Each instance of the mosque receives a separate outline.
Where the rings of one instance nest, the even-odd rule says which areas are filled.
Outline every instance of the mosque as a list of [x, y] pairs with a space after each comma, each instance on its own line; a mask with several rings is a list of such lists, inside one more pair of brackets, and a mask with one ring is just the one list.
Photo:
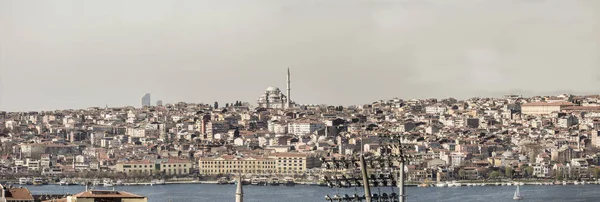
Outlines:
[[257, 101], [259, 107], [270, 109], [287, 109], [292, 108], [296, 104], [291, 101], [290, 95], [291, 91], [290, 86], [290, 71], [288, 67], [287, 76], [287, 96], [281, 92], [280, 88], [274, 87], [268, 87], [265, 93], [260, 96]]

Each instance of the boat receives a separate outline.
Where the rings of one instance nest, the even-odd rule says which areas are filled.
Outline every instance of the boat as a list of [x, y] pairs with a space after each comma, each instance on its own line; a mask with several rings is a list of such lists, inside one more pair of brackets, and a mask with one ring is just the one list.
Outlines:
[[115, 186], [123, 186], [123, 184], [124, 184], [122, 180], [117, 180], [115, 184]]
[[107, 183], [104, 183], [104, 187], [112, 187], [115, 185], [110, 182]]
[[279, 186], [280, 184], [280, 182], [278, 178], [271, 178], [268, 183], [269, 185], [274, 186]]
[[163, 179], [154, 179], [156, 180], [152, 180], [151, 183], [153, 185], [163, 185], [165, 184], [165, 180]]
[[73, 180], [66, 178], [64, 178], [60, 180], [59, 185], [62, 186], [69, 186], [78, 185], [72, 181]]
[[268, 179], [266, 178], [259, 178], [255, 179], [256, 181], [256, 185], [261, 186], [266, 186], [268, 183]]
[[65, 186], [69, 183], [66, 181], [69, 181], [65, 178], [64, 178], [60, 180], [59, 185], [61, 186]]
[[227, 184], [231, 184], [230, 183], [226, 178], [221, 178], [217, 180], [217, 184], [223, 185]]
[[103, 183], [96, 179], [97, 180], [93, 180], [92, 182], [92, 186], [103, 186]]
[[21, 185], [25, 185], [29, 184], [29, 183], [31, 179], [32, 178], [28, 178], [22, 177], [23, 178], [19, 178], [19, 184]]
[[39, 178], [34, 178], [33, 181], [33, 185], [40, 186], [46, 184], [44, 180], [45, 179]]
[[287, 177], [288, 178], [284, 178], [285, 184], [283, 185], [288, 186], [294, 186], [297, 184], [295, 183], [293, 178]]
[[514, 194], [513, 199], [516, 200], [521, 200], [523, 199], [521, 195], [520, 196], [519, 187], [521, 186], [517, 186], [517, 188]]

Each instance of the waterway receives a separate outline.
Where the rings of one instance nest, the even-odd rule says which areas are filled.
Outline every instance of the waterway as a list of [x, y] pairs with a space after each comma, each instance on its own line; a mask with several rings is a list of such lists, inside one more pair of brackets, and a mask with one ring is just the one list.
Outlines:
[[[150, 202], [183, 201], [188, 202], [210, 202], [217, 201], [222, 202], [234, 201], [236, 185], [196, 184], [175, 184], [171, 185], [141, 186], [131, 186], [113, 187], [117, 190], [125, 191], [146, 196]], [[406, 187], [407, 201], [421, 201], [425, 202], [436, 201], [460, 202], [469, 201], [502, 202], [513, 201], [512, 197], [516, 186], [485, 186], [483, 187], [432, 188]], [[312, 202], [325, 201], [325, 195], [362, 193], [362, 189], [348, 188], [343, 189], [303, 185], [291, 186], [250, 186], [244, 186], [244, 202]], [[520, 191], [525, 201], [537, 202], [548, 201], [561, 201], [580, 202], [600, 201], [600, 185], [577, 185], [529, 186], [521, 186]], [[48, 185], [44, 186], [27, 186], [33, 194], [53, 194], [80, 193], [86, 189], [82, 186], [69, 186]], [[387, 188], [373, 189], [372, 193], [397, 192], [397, 189]], [[112, 190], [112, 187], [108, 188], [101, 187], [97, 189]]]

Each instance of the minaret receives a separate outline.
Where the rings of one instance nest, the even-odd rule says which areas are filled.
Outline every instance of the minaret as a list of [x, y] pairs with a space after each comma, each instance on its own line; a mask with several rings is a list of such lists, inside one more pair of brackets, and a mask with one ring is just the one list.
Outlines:
[[287, 100], [286, 107], [287, 109], [291, 108], [291, 96], [290, 92], [291, 94], [290, 83], [290, 70], [288, 67], [287, 72]]
[[240, 175], [237, 182], [236, 195], [235, 193], [236, 198], [236, 202], [243, 202], [243, 197], [242, 180], [242, 176]]

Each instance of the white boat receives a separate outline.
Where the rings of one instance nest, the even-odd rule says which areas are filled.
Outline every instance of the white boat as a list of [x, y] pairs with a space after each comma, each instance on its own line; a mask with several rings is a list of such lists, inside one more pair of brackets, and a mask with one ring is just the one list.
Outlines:
[[521, 200], [523, 199], [521, 195], [520, 196], [519, 187], [518, 185], [517, 188], [514, 194], [513, 199], [516, 200]]
[[123, 185], [123, 181], [121, 180], [117, 180], [115, 185], [118, 186], [122, 186]]
[[108, 182], [109, 183], [104, 183], [104, 186], [107, 187], [113, 187], [114, 185], [112, 183]]
[[100, 181], [96, 179], [97, 180], [93, 180], [92, 182], [92, 186], [96, 187], [97, 186], [103, 186], [103, 183]]
[[436, 184], [436, 187], [447, 187], [447, 184], [445, 183], [440, 183]]
[[163, 185], [165, 184], [165, 180], [161, 179], [155, 179], [157, 180], [152, 180], [151, 183], [153, 185]]
[[66, 178], [64, 178], [60, 180], [59, 185], [62, 186], [66, 186], [68, 183]]
[[19, 178], [19, 184], [22, 185], [27, 185], [29, 182], [29, 180], [30, 178], [21, 177], [23, 178]]

